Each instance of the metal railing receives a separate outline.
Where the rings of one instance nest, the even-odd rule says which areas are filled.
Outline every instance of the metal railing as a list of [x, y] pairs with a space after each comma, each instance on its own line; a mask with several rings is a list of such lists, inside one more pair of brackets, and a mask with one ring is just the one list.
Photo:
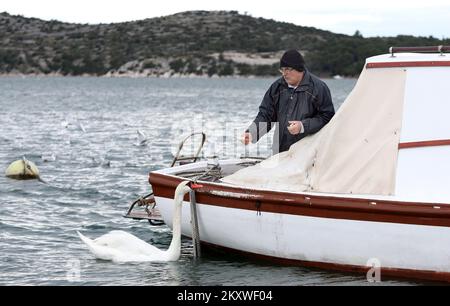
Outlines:
[[[199, 156], [206, 139], [206, 134], [202, 132], [197, 132], [190, 135], [189, 135], [182, 140], [179, 145], [178, 150], [174, 158], [170, 167], [173, 167], [177, 161], [184, 161], [188, 160], [192, 162], [196, 162]], [[184, 145], [187, 140], [196, 135], [202, 135], [202, 140], [195, 154], [196, 155], [186, 157], [182, 156], [180, 156], [180, 153]]]
[[389, 48], [389, 52], [393, 57], [395, 53], [403, 53], [407, 52], [418, 53], [439, 53], [443, 56], [443, 53], [450, 52], [450, 46], [445, 46], [441, 45], [439, 46], [428, 46], [408, 47], [391, 47]]
[[[154, 199], [153, 192], [152, 192], [134, 201], [130, 206], [127, 212], [124, 217], [138, 220], [142, 220], [144, 219], [148, 220], [150, 224], [155, 225], [160, 225], [164, 224], [164, 223], [156, 207], [156, 203]], [[201, 150], [202, 149], [206, 139], [206, 134], [202, 132], [196, 132], [189, 135], [182, 140], [179, 145], [177, 153], [175, 155], [170, 167], [174, 167], [177, 162], [185, 161], [186, 162], [196, 162], [199, 157]], [[184, 156], [180, 155], [182, 149], [184, 145], [187, 140], [196, 135], [202, 135], [202, 139], [201, 143], [193, 156]], [[144, 212], [136, 213], [133, 211], [136, 205], [144, 208]]]

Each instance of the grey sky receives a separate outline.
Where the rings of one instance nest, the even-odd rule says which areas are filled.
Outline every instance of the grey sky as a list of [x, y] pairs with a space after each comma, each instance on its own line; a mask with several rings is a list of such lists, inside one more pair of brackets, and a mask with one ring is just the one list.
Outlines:
[[392, 1], [382, 0], [366, 2], [354, 0], [298, 0], [289, 2], [229, 0], [225, 1], [199, 0], [181, 1], [163, 1], [135, 0], [120, 1], [94, 0], [61, 1], [55, 0], [1, 0], [0, 5], [0, 11], [48, 20], [54, 19], [67, 22], [86, 23], [104, 23], [129, 21], [161, 16], [189, 10], [234, 10], [257, 17], [270, 18], [279, 21], [291, 22], [298, 25], [315, 27], [337, 33], [352, 34], [358, 29], [364, 36], [394, 36], [400, 34], [420, 36], [450, 37], [450, 0], [426, 0]]

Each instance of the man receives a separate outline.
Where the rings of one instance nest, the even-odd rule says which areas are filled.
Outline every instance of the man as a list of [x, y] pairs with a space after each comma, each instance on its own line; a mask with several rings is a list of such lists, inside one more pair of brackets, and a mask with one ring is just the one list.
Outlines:
[[288, 150], [292, 144], [298, 141], [308, 135], [315, 133], [328, 123], [335, 113], [329, 88], [326, 84], [307, 70], [305, 64], [303, 57], [297, 50], [288, 50], [283, 55], [280, 61], [280, 70], [282, 77], [275, 81], [270, 87], [266, 93], [259, 108], [259, 111], [251, 126], [247, 129], [243, 136], [243, 142], [246, 146], [250, 142], [255, 143], [277, 123], [274, 135], [273, 148], [274, 154]]

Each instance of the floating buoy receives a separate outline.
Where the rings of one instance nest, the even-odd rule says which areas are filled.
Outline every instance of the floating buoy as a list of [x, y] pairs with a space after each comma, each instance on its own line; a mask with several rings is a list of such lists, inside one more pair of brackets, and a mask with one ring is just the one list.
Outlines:
[[12, 162], [6, 170], [5, 173], [6, 176], [13, 179], [25, 180], [30, 179], [39, 179], [39, 171], [35, 164], [33, 162], [29, 161], [24, 157], [22, 159]]

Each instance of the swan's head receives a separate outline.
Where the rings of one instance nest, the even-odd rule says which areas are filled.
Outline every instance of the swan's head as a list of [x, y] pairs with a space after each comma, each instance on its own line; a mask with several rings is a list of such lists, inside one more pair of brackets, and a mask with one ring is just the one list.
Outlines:
[[177, 187], [175, 191], [174, 201], [175, 203], [175, 207], [181, 207], [181, 205], [183, 202], [184, 195], [190, 191], [192, 189], [187, 185], [191, 182], [187, 181], [182, 181]]
[[182, 193], [183, 195], [190, 191], [192, 189], [187, 185], [191, 182], [189, 181], [182, 181], [177, 187], [175, 191], [175, 195], [177, 195]]

